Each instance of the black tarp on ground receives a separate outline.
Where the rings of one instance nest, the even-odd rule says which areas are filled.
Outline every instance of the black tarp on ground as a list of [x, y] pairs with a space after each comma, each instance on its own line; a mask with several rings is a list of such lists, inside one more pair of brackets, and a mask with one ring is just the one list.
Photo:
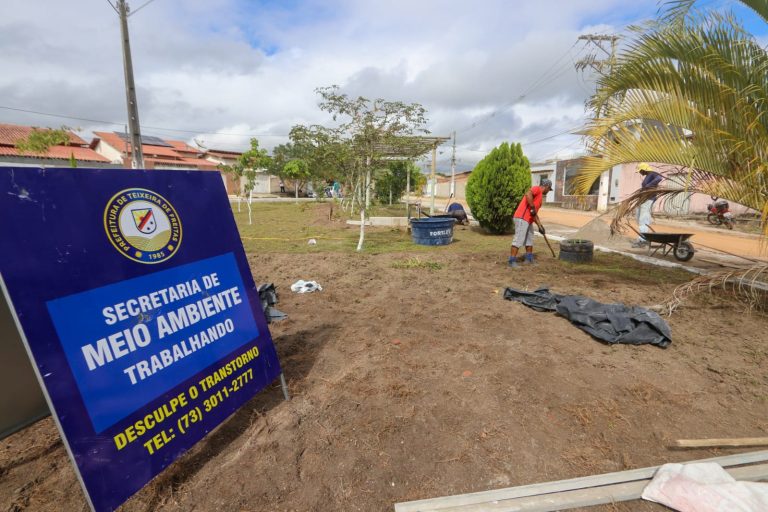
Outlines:
[[671, 332], [667, 323], [656, 313], [641, 307], [628, 307], [623, 304], [604, 304], [582, 296], [552, 294], [547, 287], [541, 287], [535, 291], [530, 292], [506, 288], [504, 292], [504, 299], [517, 301], [538, 311], [554, 311], [594, 337], [607, 343], [650, 344], [665, 348], [671, 343]]

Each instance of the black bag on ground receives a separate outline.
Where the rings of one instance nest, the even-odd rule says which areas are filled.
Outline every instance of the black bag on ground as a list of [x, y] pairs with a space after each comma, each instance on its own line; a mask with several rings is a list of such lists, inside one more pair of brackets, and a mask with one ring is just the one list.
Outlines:
[[551, 293], [547, 287], [541, 287], [533, 292], [529, 292], [507, 288], [504, 292], [504, 299], [517, 301], [538, 311], [555, 311], [592, 336], [607, 343], [650, 344], [665, 348], [671, 343], [671, 332], [667, 322], [656, 313], [638, 306], [629, 307], [623, 304], [603, 304], [583, 296], [573, 295], [560, 295]]

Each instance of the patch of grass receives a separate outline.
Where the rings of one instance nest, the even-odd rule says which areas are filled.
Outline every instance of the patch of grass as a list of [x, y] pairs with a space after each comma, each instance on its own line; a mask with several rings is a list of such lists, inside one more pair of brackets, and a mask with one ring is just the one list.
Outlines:
[[[349, 225], [343, 219], [328, 221], [329, 204], [319, 202], [300, 202], [261, 203], [255, 202], [252, 206], [253, 224], [248, 224], [247, 206], [243, 204], [239, 213], [235, 204], [233, 211], [246, 252], [251, 253], [279, 252], [284, 253], [336, 252], [355, 252], [359, 235], [359, 226]], [[365, 232], [364, 252], [372, 254], [399, 252], [440, 252], [463, 253], [508, 252], [510, 237], [489, 235], [476, 228], [458, 227], [454, 229], [454, 242], [447, 246], [423, 246], [414, 244], [409, 233], [404, 228], [366, 227]], [[317, 241], [317, 245], [309, 246], [308, 241], [311, 237]]]
[[[246, 252], [252, 255], [271, 253], [302, 253], [355, 252], [359, 234], [359, 226], [346, 224], [345, 220], [338, 219], [328, 220], [329, 208], [328, 202], [303, 202], [257, 203], [252, 204], [253, 224], [248, 225], [247, 207], [243, 204], [240, 212], [234, 207], [233, 211]], [[445, 246], [424, 246], [413, 243], [410, 234], [404, 228], [366, 227], [363, 252], [370, 254], [396, 253], [423, 254], [499, 254], [499, 261], [506, 260], [512, 235], [491, 235], [477, 227], [456, 226], [454, 230], [454, 239], [452, 244]], [[601, 282], [601, 286], [618, 285], [647, 285], [680, 284], [691, 281], [692, 275], [682, 270], [652, 266], [617, 254], [595, 251], [593, 262], [584, 264], [558, 262], [559, 272]], [[542, 257], [549, 258], [547, 249], [542, 240], [536, 239], [534, 243], [536, 252]], [[309, 239], [316, 239], [317, 245], [308, 245]]]
[[681, 284], [691, 280], [693, 275], [688, 272], [680, 269], [659, 267], [646, 264], [630, 258], [617, 254], [595, 251], [593, 261], [589, 263], [578, 263], [560, 262], [570, 273], [575, 274], [593, 275], [598, 274], [609, 279], [613, 278], [618, 282], [629, 282], [641, 284], [662, 284], [666, 283]]
[[421, 259], [417, 257], [413, 257], [408, 259], [395, 262], [392, 265], [393, 268], [400, 269], [426, 269], [431, 271], [443, 269], [442, 263], [421, 260]]
[[[373, 206], [370, 210], [370, 216], [400, 217], [405, 217], [407, 213], [406, 205], [401, 203], [397, 203], [390, 205], [379, 205]], [[415, 215], [415, 208], [412, 208], [412, 215]]]

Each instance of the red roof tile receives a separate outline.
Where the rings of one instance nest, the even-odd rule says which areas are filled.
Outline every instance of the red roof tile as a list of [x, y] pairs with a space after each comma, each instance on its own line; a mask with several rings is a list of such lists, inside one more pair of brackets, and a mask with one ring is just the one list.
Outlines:
[[81, 161], [88, 161], [109, 163], [109, 160], [90, 149], [77, 146], [52, 146], [47, 153], [41, 155], [28, 152], [21, 152], [15, 147], [0, 145], [0, 156], [13, 156], [26, 158], [45, 159], [52, 159], [69, 160], [70, 155], [74, 155], [75, 159]]
[[151, 163], [155, 168], [159, 165], [168, 165], [180, 168], [196, 169], [203, 170], [209, 170], [211, 171], [216, 170], [216, 165], [207, 161], [199, 159], [184, 159], [176, 160], [156, 158], [149, 157], [145, 157], [145, 163]]
[[241, 156], [242, 152], [214, 149], [210, 149], [206, 151], [206, 154], [210, 154], [214, 156], [219, 156], [229, 158], [235, 158]]
[[[158, 161], [189, 163], [194, 160], [196, 164], [196, 168], [213, 168], [209, 162], [195, 157], [203, 153], [181, 141], [162, 139], [172, 147], [159, 146], [143, 144], [142, 147], [145, 159], [145, 161], [149, 159], [155, 160], [159, 157]], [[130, 153], [131, 145], [116, 134], [112, 132], [94, 132], [95, 136], [100, 138], [105, 143], [122, 152]]]
[[162, 139], [167, 143], [171, 145], [175, 149], [182, 152], [187, 153], [191, 153], [197, 155], [202, 155], [202, 152], [195, 148], [182, 141], [166, 139]]
[[[50, 130], [50, 128], [44, 127], [39, 128], [35, 127], [0, 123], [0, 145], [9, 145], [14, 146], [18, 140], [27, 138], [32, 131], [37, 130]], [[68, 132], [70, 140], [69, 145], [84, 146], [88, 144], [81, 138], [69, 130]]]
[[105, 143], [117, 150], [123, 152], [123, 151], [130, 152], [130, 143], [124, 141], [116, 134], [112, 132], [93, 132], [95, 136], [101, 139]]

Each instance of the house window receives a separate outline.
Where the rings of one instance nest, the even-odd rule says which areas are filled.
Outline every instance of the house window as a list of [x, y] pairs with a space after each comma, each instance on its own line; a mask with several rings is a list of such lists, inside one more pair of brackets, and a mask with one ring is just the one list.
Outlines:
[[[566, 165], [563, 187], [563, 195], [577, 195], [575, 191], [575, 179], [579, 172], [581, 167], [578, 163], [574, 163]], [[587, 195], [597, 195], [599, 190], [599, 179], [594, 181]]]

